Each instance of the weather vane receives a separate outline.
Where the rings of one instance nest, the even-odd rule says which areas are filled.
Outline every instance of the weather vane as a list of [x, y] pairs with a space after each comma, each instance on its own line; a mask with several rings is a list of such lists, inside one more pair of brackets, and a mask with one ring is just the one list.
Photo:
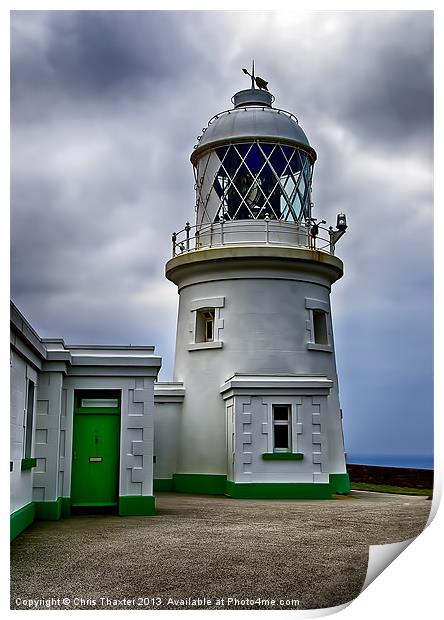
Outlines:
[[243, 68], [242, 71], [251, 78], [252, 82], [252, 89], [255, 89], [255, 82], [259, 89], [268, 90], [267, 86], [268, 84], [269, 83], [262, 78], [258, 76], [255, 76], [254, 71], [254, 59], [252, 62], [252, 73], [249, 73], [248, 69]]

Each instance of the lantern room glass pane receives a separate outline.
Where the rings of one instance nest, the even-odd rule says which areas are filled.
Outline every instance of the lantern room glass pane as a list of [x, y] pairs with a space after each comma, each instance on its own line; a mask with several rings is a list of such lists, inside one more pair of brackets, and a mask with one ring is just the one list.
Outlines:
[[216, 152], [220, 160], [222, 161], [229, 147], [227, 146], [222, 146], [217, 148], [216, 147]]
[[225, 187], [227, 178], [221, 175], [218, 175], [215, 180], [213, 186], [219, 198], [221, 198], [224, 192]]
[[295, 150], [289, 159], [289, 167], [288, 165], [289, 171], [290, 171], [294, 174], [298, 173], [302, 170], [303, 164], [301, 160], [300, 153], [296, 151]]
[[276, 146], [277, 145], [266, 143], [260, 143], [260, 147], [264, 153], [267, 158], [268, 158], [271, 153]]
[[250, 150], [252, 146], [251, 143], [240, 143], [242, 144], [237, 144], [236, 147], [238, 151], [242, 158], [244, 158], [247, 154], [249, 150]]
[[199, 161], [196, 168], [196, 188], [197, 194], [196, 198], [197, 212], [197, 224], [200, 226], [204, 224], [208, 224], [213, 221], [220, 204], [220, 199], [214, 186], [214, 182], [220, 167], [220, 161], [219, 157], [215, 151], [210, 151], [208, 154], [203, 156]]
[[258, 145], [253, 144], [251, 149], [248, 154], [246, 158], [246, 163], [249, 170], [255, 174], [259, 173], [265, 162], [265, 159], [262, 153], [259, 149]]
[[[310, 197], [311, 165], [308, 156], [297, 148], [289, 145], [261, 142], [255, 142], [234, 144], [218, 147], [198, 163], [196, 177], [198, 221], [202, 223], [216, 221], [222, 217], [227, 220], [262, 219], [268, 215], [271, 219], [290, 221], [301, 221], [310, 214]], [[200, 164], [205, 158], [205, 165]]]
[[279, 144], [273, 151], [268, 158], [269, 161], [275, 173], [279, 178], [283, 173], [288, 164], [283, 152]]
[[221, 159], [222, 165], [220, 172], [221, 175], [226, 174], [232, 178], [236, 172], [242, 160], [240, 155], [237, 150], [234, 146], [230, 146], [225, 156]]

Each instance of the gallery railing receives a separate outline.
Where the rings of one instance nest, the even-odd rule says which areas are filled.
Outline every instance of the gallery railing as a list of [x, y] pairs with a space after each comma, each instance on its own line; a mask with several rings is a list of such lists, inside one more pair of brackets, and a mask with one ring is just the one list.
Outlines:
[[220, 221], [193, 227], [187, 222], [185, 228], [172, 234], [172, 251], [173, 257], [183, 253], [219, 246], [240, 245], [262, 245], [291, 246], [302, 247], [334, 254], [336, 237], [332, 227], [328, 229], [316, 224], [302, 224], [280, 220], [276, 220], [266, 217], [260, 220], [242, 220]]

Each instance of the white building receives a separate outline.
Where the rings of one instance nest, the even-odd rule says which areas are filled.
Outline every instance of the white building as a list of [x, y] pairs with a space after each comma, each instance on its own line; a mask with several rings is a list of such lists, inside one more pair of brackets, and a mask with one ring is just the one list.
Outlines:
[[36, 519], [52, 520], [90, 506], [113, 507], [122, 515], [154, 515], [153, 478], [153, 445], [154, 383], [161, 365], [161, 359], [155, 355], [152, 347], [68, 346], [61, 340], [41, 339], [13, 304], [11, 304], [11, 454], [10, 461], [11, 483], [11, 539]]
[[312, 216], [311, 185], [316, 154], [293, 114], [273, 107], [274, 97], [266, 90], [257, 89], [252, 77], [252, 87], [234, 94], [234, 107], [212, 118], [191, 155], [196, 181], [196, 223], [173, 235], [173, 256], [166, 266], [166, 277], [178, 286], [179, 301], [174, 382], [154, 384], [162, 361], [151, 347], [68, 346], [61, 340], [41, 339], [12, 304], [11, 311], [11, 533], [14, 537], [35, 519], [57, 519], [75, 510], [100, 506], [114, 508], [120, 514], [154, 514], [153, 489], [218, 494], [244, 498], [327, 498], [350, 490], [346, 469], [330, 304], [331, 285], [344, 274], [341, 260], [334, 255], [336, 242], [346, 229], [345, 216], [339, 214], [336, 228], [322, 228]]

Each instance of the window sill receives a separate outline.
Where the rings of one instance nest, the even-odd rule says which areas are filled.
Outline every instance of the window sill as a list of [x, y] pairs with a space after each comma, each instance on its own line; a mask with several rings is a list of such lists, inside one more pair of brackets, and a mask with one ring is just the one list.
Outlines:
[[28, 470], [36, 466], [36, 458], [25, 458], [21, 460], [21, 471]]
[[302, 453], [279, 452], [272, 453], [263, 453], [261, 457], [265, 460], [303, 460], [304, 456]]
[[193, 343], [188, 345], [188, 351], [202, 350], [207, 349], [216, 349], [223, 348], [223, 342], [221, 341], [212, 341], [210, 342], [205, 342]]
[[323, 344], [311, 343], [307, 343], [307, 349], [316, 351], [320, 351], [332, 353], [333, 351], [332, 346]]

